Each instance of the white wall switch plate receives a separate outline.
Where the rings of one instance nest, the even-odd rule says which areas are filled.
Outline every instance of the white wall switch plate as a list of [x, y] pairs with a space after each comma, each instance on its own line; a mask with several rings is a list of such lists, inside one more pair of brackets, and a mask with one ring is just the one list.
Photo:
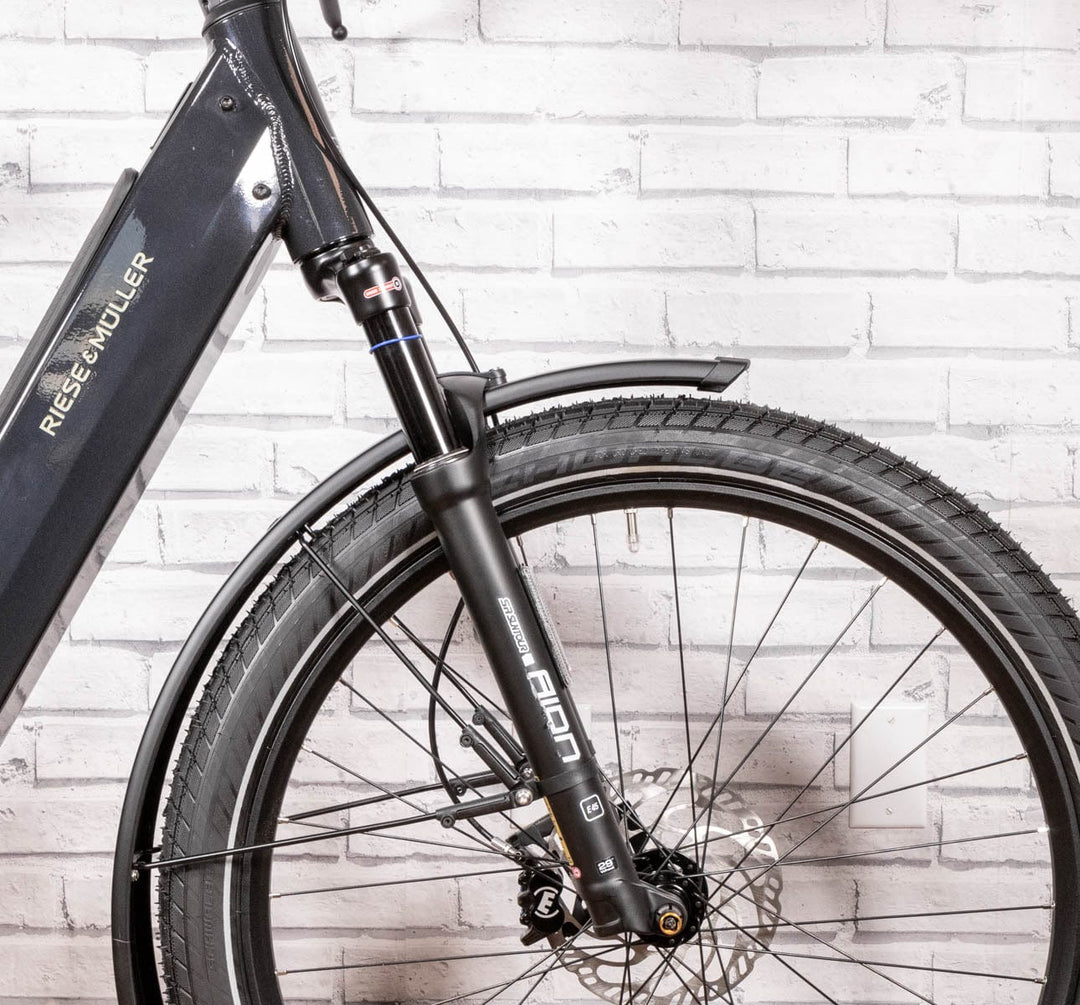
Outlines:
[[[885, 772], [890, 772], [863, 795], [869, 796], [926, 780], [925, 751], [921, 749], [890, 771], [893, 766], [925, 739], [928, 733], [928, 708], [924, 704], [880, 705], [854, 734], [849, 745], [851, 797], [855, 797]], [[849, 808], [849, 827], [854, 828], [924, 828], [927, 817], [926, 786], [918, 785], [904, 791], [869, 799], [863, 798]], [[852, 728], [856, 727], [870, 712], [871, 705], [852, 704]]]

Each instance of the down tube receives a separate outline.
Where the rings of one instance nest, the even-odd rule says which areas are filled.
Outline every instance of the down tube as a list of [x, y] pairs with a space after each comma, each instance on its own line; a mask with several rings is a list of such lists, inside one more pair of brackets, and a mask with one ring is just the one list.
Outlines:
[[0, 739], [6, 733], [139, 495], [201, 381], [269, 263], [280, 200], [270, 136], [263, 114], [249, 102], [225, 111], [220, 96], [237, 92], [237, 82], [224, 58], [215, 57], [185, 95], [153, 149], [141, 176], [126, 172], [0, 399]]

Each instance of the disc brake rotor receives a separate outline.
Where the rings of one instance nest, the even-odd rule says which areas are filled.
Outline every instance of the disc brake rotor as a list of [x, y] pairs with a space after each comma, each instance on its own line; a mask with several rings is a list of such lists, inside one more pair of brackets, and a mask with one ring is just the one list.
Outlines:
[[[622, 774], [625, 798], [639, 822], [652, 831], [647, 847], [679, 852], [677, 858], [697, 865], [697, 876], [704, 874], [710, 907], [702, 906], [701, 935], [673, 949], [678, 963], [656, 969], [661, 959], [648, 945], [585, 941], [587, 932], [576, 938], [574, 944], [561, 950], [561, 962], [592, 994], [616, 1005], [632, 992], [635, 999], [649, 999], [661, 1005], [684, 1005], [695, 1000], [718, 998], [744, 981], [772, 942], [781, 909], [782, 880], [776, 847], [760, 818], [749, 810], [736, 793], [729, 789], [714, 795], [714, 780], [696, 771], [693, 775], [693, 802], [689, 777], [684, 778], [676, 794], [667, 802], [682, 772], [674, 768], [660, 768], [652, 771], [634, 770]], [[568, 925], [546, 936], [552, 948], [566, 947]], [[563, 907], [566, 919], [583, 918], [579, 903]], [[641, 963], [640, 975], [625, 976]]]

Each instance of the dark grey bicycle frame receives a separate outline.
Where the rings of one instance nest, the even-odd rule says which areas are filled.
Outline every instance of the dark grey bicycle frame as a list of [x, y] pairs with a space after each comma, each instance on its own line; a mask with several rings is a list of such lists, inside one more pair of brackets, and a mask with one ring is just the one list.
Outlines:
[[216, 5], [205, 30], [210, 52], [206, 67], [176, 108], [141, 173], [125, 172], [0, 399], [0, 699], [0, 736], [6, 733], [211, 365], [267, 267], [276, 234], [282, 236], [295, 260], [372, 231], [357, 197], [335, 166], [332, 135], [279, 1], [232, 2]]

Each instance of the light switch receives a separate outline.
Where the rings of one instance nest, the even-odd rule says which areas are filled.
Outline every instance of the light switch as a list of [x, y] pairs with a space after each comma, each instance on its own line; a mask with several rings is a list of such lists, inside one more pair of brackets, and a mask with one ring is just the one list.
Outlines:
[[[923, 828], [926, 824], [927, 812], [926, 785], [920, 785], [897, 792], [890, 791], [926, 780], [925, 747], [897, 764], [927, 737], [928, 731], [928, 710], [925, 704], [898, 704], [879, 706], [854, 734], [849, 745], [851, 797], [855, 796], [868, 786], [875, 783], [849, 810], [849, 827], [854, 828]], [[852, 729], [868, 715], [872, 705], [852, 704]], [[864, 798], [882, 792], [892, 793], [872, 799]], [[875, 782], [884, 772], [886, 776]]]

